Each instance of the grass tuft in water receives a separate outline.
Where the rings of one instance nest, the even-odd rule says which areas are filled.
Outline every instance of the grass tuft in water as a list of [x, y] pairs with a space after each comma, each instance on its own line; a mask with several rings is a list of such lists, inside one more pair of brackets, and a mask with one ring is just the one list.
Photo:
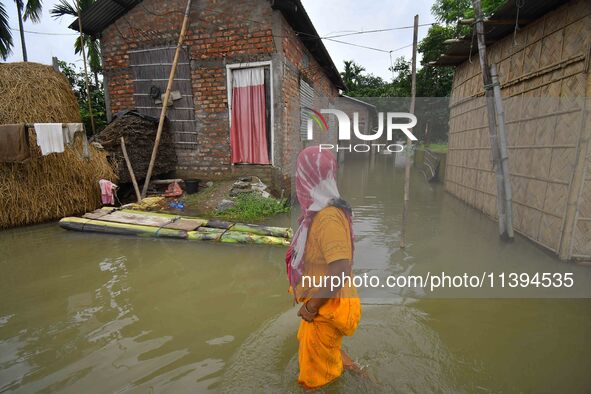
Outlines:
[[235, 197], [235, 206], [221, 212], [214, 212], [215, 217], [221, 218], [233, 221], [248, 222], [255, 221], [279, 214], [289, 212], [290, 208], [286, 199], [277, 200], [271, 197], [265, 198], [257, 193], [245, 193]]

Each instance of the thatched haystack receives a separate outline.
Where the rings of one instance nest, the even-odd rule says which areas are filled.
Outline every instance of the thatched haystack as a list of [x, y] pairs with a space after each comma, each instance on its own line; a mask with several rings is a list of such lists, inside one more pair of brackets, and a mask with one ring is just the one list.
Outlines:
[[0, 63], [0, 124], [27, 123], [80, 122], [80, 116], [79, 107], [75, 96], [66, 77], [60, 73], [54, 71], [51, 66], [33, 63]]
[[[110, 124], [98, 135], [96, 139], [110, 155], [110, 159], [118, 170], [119, 183], [131, 183], [131, 178], [126, 166], [121, 148], [121, 137], [124, 137], [130, 161], [138, 181], [145, 179], [150, 161], [158, 127], [158, 120], [132, 111], [121, 115]], [[153, 173], [154, 176], [163, 175], [175, 170], [177, 159], [172, 136], [168, 129], [168, 124], [165, 124]]]
[[[85, 212], [100, 207], [100, 190], [97, 182], [102, 178], [116, 181], [116, 176], [106, 158], [106, 153], [90, 146], [90, 159], [83, 158], [80, 136], [76, 138], [75, 146], [66, 148], [64, 153], [42, 156], [36, 142], [35, 132], [30, 132], [31, 159], [22, 163], [0, 163], [0, 228], [6, 228], [29, 224], [39, 223]], [[47, 122], [80, 122], [79, 108], [75, 97], [65, 77], [48, 66], [30, 63], [0, 64], [0, 124]]]

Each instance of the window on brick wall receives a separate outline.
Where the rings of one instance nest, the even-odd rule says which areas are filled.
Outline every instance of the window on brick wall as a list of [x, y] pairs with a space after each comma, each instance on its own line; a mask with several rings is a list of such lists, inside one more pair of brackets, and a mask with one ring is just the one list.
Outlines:
[[304, 80], [300, 78], [300, 137], [301, 141], [307, 141], [307, 125], [309, 116], [308, 113], [308, 109], [313, 107], [314, 104], [315, 92], [311, 85]]

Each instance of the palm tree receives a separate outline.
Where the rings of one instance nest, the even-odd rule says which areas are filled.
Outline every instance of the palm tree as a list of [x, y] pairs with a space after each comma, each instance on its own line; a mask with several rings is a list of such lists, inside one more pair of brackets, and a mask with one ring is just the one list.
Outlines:
[[4, 60], [6, 60], [13, 44], [11, 32], [9, 26], [7, 13], [2, 2], [0, 2], [0, 57]]
[[344, 72], [341, 73], [342, 78], [348, 90], [354, 89], [360, 82], [362, 72], [365, 71], [365, 68], [359, 65], [350, 59], [349, 61], [344, 61]]
[[[78, 17], [78, 5], [82, 13], [92, 5], [97, 0], [72, 0], [71, 2], [67, 0], [59, 0], [61, 1], [50, 10], [51, 15], [56, 19], [59, 19], [65, 16]], [[102, 66], [100, 50], [99, 40], [91, 36], [83, 34], [84, 45], [87, 50], [89, 64], [91, 71], [94, 75], [95, 82], [95, 86], [98, 86], [98, 75], [102, 70]], [[81, 53], [81, 38], [79, 35], [74, 42], [75, 54]]]
[[[40, 22], [42, 11], [42, 0], [27, 0], [26, 2], [23, 0], [14, 0], [17, 7], [18, 21], [24, 62], [28, 61], [23, 24], [23, 21], [30, 20], [35, 23]], [[12, 51], [13, 44], [12, 35], [5, 7], [4, 2], [0, 0], [0, 56], [4, 61]]]

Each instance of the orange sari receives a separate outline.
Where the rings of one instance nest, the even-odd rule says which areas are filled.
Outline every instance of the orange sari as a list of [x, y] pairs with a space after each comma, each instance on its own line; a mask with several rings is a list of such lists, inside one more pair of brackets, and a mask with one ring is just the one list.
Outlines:
[[[339, 290], [337, 297], [330, 299], [320, 307], [319, 312], [312, 323], [302, 320], [298, 331], [299, 349], [299, 366], [300, 370], [298, 382], [308, 388], [316, 388], [327, 384], [340, 376], [343, 371], [343, 363], [341, 353], [342, 337], [354, 335], [361, 316], [361, 306], [355, 287], [346, 286]], [[320, 211], [314, 218], [310, 227], [304, 257], [304, 275], [319, 278], [328, 274], [328, 264], [340, 260], [352, 260], [352, 250], [350, 230], [348, 220], [342, 211], [335, 207], [327, 207]], [[315, 289], [299, 289], [297, 294], [309, 294], [297, 301], [304, 302], [311, 298], [310, 293]]]

